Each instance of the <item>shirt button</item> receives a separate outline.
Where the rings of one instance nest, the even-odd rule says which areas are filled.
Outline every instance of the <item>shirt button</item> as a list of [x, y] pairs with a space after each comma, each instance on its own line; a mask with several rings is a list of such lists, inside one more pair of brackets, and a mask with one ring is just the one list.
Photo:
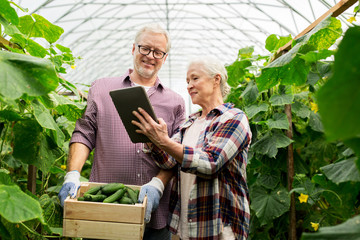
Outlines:
[[137, 174], [137, 176], [139, 179], [141, 175], [139, 174]]
[[189, 222], [192, 222], [192, 219], [189, 219]]
[[140, 153], [140, 150], [138, 148], [137, 153]]

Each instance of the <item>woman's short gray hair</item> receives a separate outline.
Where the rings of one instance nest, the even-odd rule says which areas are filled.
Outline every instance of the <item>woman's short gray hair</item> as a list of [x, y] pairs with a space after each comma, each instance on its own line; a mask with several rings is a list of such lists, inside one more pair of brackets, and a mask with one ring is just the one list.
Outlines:
[[223, 99], [224, 98], [228, 95], [230, 91], [230, 87], [227, 83], [228, 75], [227, 76], [227, 71], [224, 65], [221, 61], [214, 57], [210, 56], [202, 56], [194, 58], [190, 61], [188, 67], [189, 67], [194, 64], [199, 64], [204, 67], [204, 69], [210, 77], [214, 77], [218, 74], [219, 74], [221, 78], [220, 83], [220, 88]]
[[164, 29], [160, 24], [156, 23], [152, 23], [147, 25], [146, 25], [139, 29], [135, 36], [135, 43], [138, 43], [139, 39], [143, 33], [148, 32], [155, 33], [159, 33], [164, 35], [167, 41], [166, 51], [167, 53], [170, 51], [171, 45], [171, 41], [170, 36], [167, 30]]

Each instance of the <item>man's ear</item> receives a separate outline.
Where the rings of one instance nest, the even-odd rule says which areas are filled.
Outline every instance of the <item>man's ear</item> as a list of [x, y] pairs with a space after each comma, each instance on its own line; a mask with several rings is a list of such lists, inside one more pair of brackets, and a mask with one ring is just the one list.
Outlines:
[[135, 43], [133, 43], [132, 54], [133, 55], [134, 55], [135, 49]]
[[164, 64], [168, 55], [169, 54], [166, 54], [163, 59], [163, 64]]

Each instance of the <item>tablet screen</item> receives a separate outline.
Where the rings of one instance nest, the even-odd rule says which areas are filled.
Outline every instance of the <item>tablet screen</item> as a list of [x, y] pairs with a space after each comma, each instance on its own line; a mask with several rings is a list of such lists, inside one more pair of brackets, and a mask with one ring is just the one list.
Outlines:
[[157, 119], [153, 109], [146, 92], [142, 86], [136, 86], [132, 87], [126, 88], [110, 91], [110, 95], [120, 117], [132, 142], [136, 143], [143, 142], [141, 143], [150, 142], [150, 141], [145, 135], [135, 132], [139, 128], [131, 123], [132, 120], [139, 121], [136, 116], [131, 113], [136, 110], [140, 107], [144, 109], [156, 122]]

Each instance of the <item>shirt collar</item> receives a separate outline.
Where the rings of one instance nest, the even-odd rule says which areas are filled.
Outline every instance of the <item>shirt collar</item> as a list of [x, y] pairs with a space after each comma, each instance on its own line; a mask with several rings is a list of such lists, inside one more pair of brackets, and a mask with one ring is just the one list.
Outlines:
[[[130, 84], [130, 86], [134, 86], [130, 79], [130, 75], [133, 71], [133, 69], [128, 69], [127, 73], [125, 74], [125, 78], [123, 79], [123, 83], [127, 85]], [[154, 85], [156, 89], [160, 88], [163, 89], [164, 87], [160, 80], [158, 76], [157, 76], [156, 80], [155, 85]]]

